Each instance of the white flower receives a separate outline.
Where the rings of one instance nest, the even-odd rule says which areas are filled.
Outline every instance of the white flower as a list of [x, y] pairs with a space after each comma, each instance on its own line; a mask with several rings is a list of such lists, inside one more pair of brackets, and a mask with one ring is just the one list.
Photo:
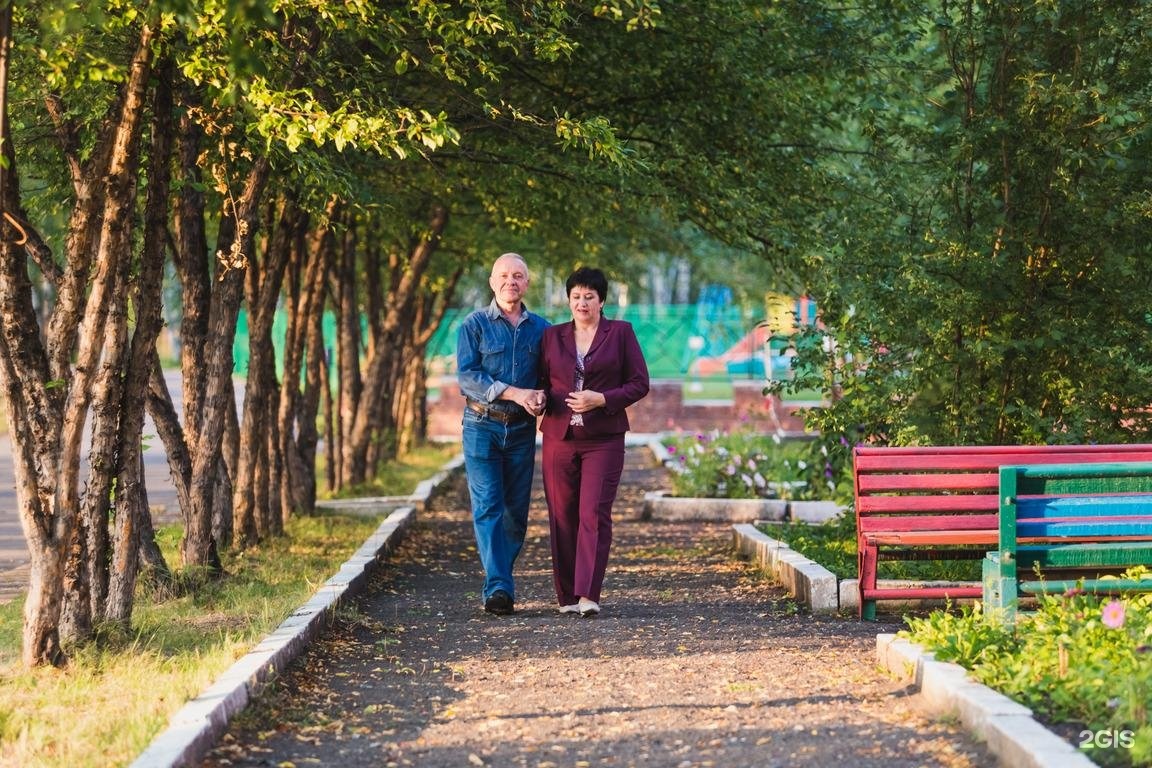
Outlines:
[[754, 475], [753, 480], [757, 488], [764, 488], [766, 485], [766, 481], [764, 477], [757, 471]]
[[747, 469], [751, 471], [755, 471], [757, 469], [757, 465], [753, 459], [749, 459], [746, 464]]
[[775, 444], [779, 445], [782, 441], [781, 432], [778, 431], [777, 433], [772, 435], [772, 439]]
[[741, 479], [744, 483], [749, 488], [753, 487], [754, 482], [750, 476], [745, 473], [741, 473]]
[[807, 464], [806, 462], [802, 460], [798, 460], [797, 465], [798, 469], [803, 470], [807, 468]]
[[735, 475], [737, 470], [734, 464], [729, 463], [725, 469], [725, 473], [729, 476]]

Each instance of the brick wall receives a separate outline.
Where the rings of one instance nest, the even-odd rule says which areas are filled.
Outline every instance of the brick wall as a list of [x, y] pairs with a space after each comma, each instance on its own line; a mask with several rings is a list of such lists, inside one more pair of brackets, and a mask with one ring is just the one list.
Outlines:
[[[653, 380], [649, 395], [628, 410], [632, 431], [638, 433], [653, 433], [671, 431], [701, 432], [716, 429], [727, 431], [743, 428], [764, 432], [774, 432], [780, 428], [790, 435], [804, 433], [803, 423], [794, 411], [805, 404], [783, 403], [778, 398], [762, 396], [762, 384], [755, 382], [735, 382], [732, 401], [684, 401], [682, 381], [675, 380]], [[439, 397], [428, 397], [428, 432], [430, 437], [448, 439], [459, 438], [463, 400], [454, 379], [448, 378], [439, 384]]]

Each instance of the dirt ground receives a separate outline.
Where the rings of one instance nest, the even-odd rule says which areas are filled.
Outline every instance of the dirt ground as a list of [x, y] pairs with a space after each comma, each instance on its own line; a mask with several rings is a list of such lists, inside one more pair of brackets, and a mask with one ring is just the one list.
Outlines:
[[643, 492], [666, 487], [663, 468], [654, 467], [647, 448], [634, 448], [615, 510], [615, 540], [599, 618], [557, 614], [551, 584], [545, 508], [538, 481], [529, 538], [517, 568], [518, 610], [512, 617], [484, 614], [478, 597], [481, 578], [462, 478], [434, 502], [358, 603], [345, 608], [326, 635], [239, 717], [202, 766], [369, 766], [578, 768], [585, 766], [754, 767], [881, 766], [885, 768], [995, 766], [996, 759], [956, 725], [923, 717], [904, 686], [877, 669], [874, 660], [875, 635], [900, 628], [890, 623], [861, 623], [853, 617], [814, 617], [798, 609], [781, 588], [732, 556], [730, 524], [641, 522]]

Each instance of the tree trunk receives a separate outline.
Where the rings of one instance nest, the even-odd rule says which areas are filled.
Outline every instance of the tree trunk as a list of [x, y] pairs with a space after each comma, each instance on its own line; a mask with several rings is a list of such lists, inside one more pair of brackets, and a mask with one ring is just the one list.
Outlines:
[[279, 383], [276, 378], [272, 331], [276, 307], [289, 258], [298, 214], [294, 204], [282, 197], [276, 204], [280, 216], [269, 216], [263, 267], [257, 268], [254, 254], [246, 274], [246, 296], [249, 309], [249, 364], [240, 434], [239, 460], [234, 482], [233, 506], [237, 526], [236, 544], [241, 547], [253, 546], [265, 536], [282, 531], [283, 511], [270, 509], [271, 498], [277, 505], [281, 502], [277, 486], [275, 497], [269, 496], [278, 480], [273, 471], [273, 457], [279, 442], [269, 444], [269, 433], [275, 434], [275, 424], [268, 414], [278, 412]]
[[[357, 274], [353, 228], [349, 224], [337, 255], [338, 260], [335, 272], [337, 311], [338, 315], [337, 356], [339, 395], [336, 414], [337, 432], [340, 436], [337, 472], [337, 487], [343, 489], [349, 485], [349, 478], [357, 476], [356, 472], [348, 468], [352, 458], [348, 451], [349, 442], [348, 431], [355, 420], [355, 414], [359, 407], [363, 386], [360, 367], [361, 343], [359, 299], [356, 287], [359, 278]], [[358, 476], [364, 477], [362, 468]]]
[[243, 193], [236, 199], [229, 196], [221, 219], [218, 246], [222, 266], [215, 285], [210, 308], [204, 371], [206, 383], [199, 427], [192, 450], [191, 507], [180, 548], [185, 567], [219, 570], [217, 544], [211, 536], [212, 503], [220, 459], [220, 447], [225, 428], [227, 409], [234, 408], [232, 373], [234, 365], [232, 350], [248, 255], [252, 253], [260, 200], [269, 174], [267, 158], [261, 157], [255, 160], [245, 179]]
[[138, 573], [142, 528], [151, 529], [150, 511], [144, 486], [141, 438], [152, 360], [156, 352], [156, 342], [163, 324], [161, 301], [167, 237], [167, 214], [171, 175], [170, 166], [174, 134], [171, 81], [173, 70], [172, 61], [166, 60], [159, 66], [151, 130], [152, 141], [140, 263], [131, 294], [134, 305], [135, 325], [123, 374], [123, 397], [120, 422], [114, 527], [104, 618], [128, 629], [131, 617], [134, 591]]
[[412, 320], [414, 303], [421, 287], [424, 274], [436, 250], [448, 219], [448, 211], [439, 205], [432, 209], [427, 236], [414, 243], [406, 261], [393, 269], [385, 319], [380, 328], [381, 337], [375, 343], [375, 353], [367, 363], [364, 390], [347, 431], [343, 452], [341, 486], [366, 483], [368, 467], [367, 458], [372, 441], [392, 431], [391, 410], [384, 408], [391, 398], [387, 389], [394, 381], [392, 372], [398, 363], [394, 341], [402, 336], [401, 328]]
[[[329, 262], [335, 241], [330, 224], [337, 215], [337, 204], [332, 200], [320, 225], [313, 228], [307, 238], [308, 220], [302, 217], [295, 241], [286, 301], [289, 311], [284, 356], [284, 371], [277, 417], [280, 437], [280, 454], [284, 461], [284, 476], [281, 488], [283, 509], [299, 511], [312, 511], [316, 497], [316, 449], [318, 438], [316, 423], [319, 409], [322, 365], [325, 354], [323, 343], [323, 315]], [[298, 372], [303, 372], [304, 383], [302, 391]]]
[[[80, 508], [79, 471], [80, 442], [93, 391], [93, 381], [108, 339], [117, 337], [116, 318], [124, 300], [123, 277], [132, 237], [139, 135], [149, 74], [154, 29], [142, 26], [128, 76], [102, 134], [96, 139], [85, 163], [80, 161], [78, 134], [65, 117], [67, 110], [52, 97], [46, 103], [73, 175], [76, 201], [70, 221], [64, 270], [49, 273], [59, 279], [57, 298], [42, 345], [38, 315], [32, 304], [24, 238], [0, 240], [0, 366], [13, 441], [18, 504], [31, 558], [31, 570], [24, 614], [23, 659], [29, 665], [62, 662], [60, 623], [64, 594], [64, 569], [68, 545], [73, 542]], [[0, 10], [0, 85], [0, 149], [6, 161], [0, 165], [0, 206], [7, 214], [23, 220], [8, 115], [6, 86], [10, 33], [10, 5]], [[91, 487], [99, 490], [111, 468], [100, 464], [92, 468]], [[98, 415], [98, 441], [111, 416]], [[89, 266], [95, 262], [96, 274], [89, 277]]]

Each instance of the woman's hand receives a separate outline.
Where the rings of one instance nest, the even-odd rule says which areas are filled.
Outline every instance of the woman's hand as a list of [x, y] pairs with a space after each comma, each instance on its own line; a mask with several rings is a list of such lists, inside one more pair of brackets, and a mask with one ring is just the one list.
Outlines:
[[575, 413], [582, 414], [604, 406], [606, 403], [606, 399], [602, 393], [591, 390], [580, 390], [568, 394], [565, 401], [569, 408]]

